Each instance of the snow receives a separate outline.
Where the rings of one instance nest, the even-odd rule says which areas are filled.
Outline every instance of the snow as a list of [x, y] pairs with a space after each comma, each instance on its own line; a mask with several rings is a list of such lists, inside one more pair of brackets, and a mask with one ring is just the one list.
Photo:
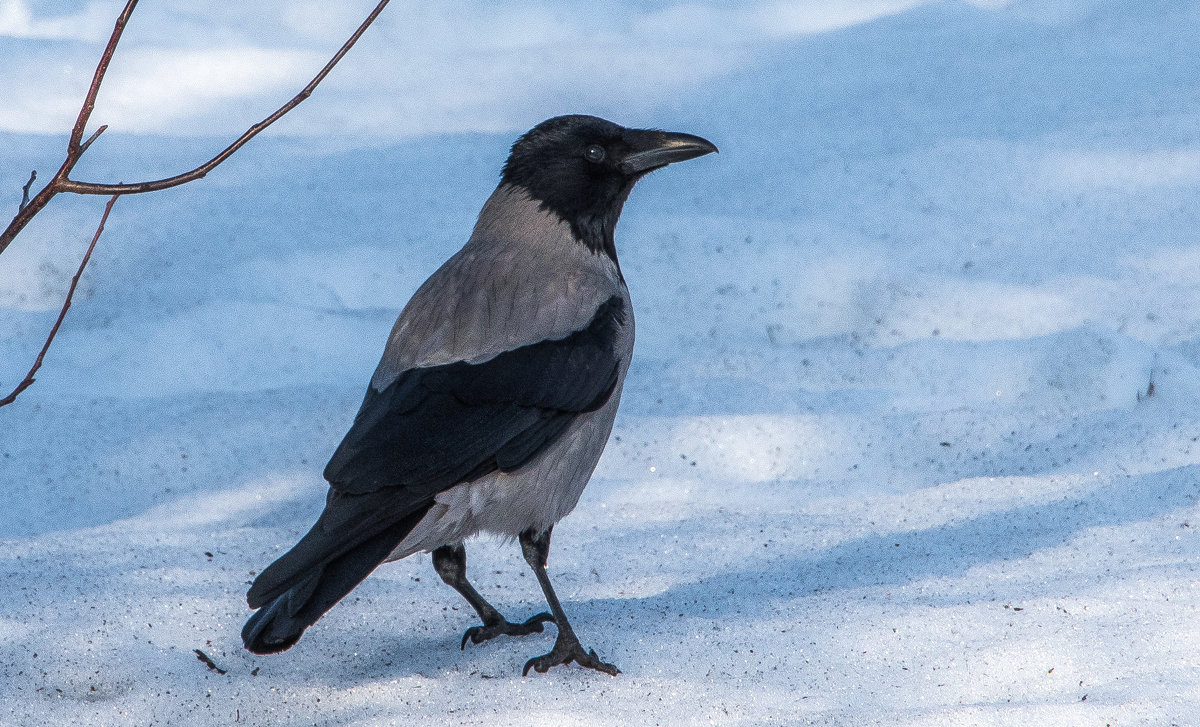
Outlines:
[[[1183, 1], [1061, 0], [619, 3], [599, 14], [592, 4], [443, 2], [394, 4], [311, 100], [200, 183], [118, 202], [62, 331], [34, 387], [0, 413], [0, 479], [11, 491], [0, 517], [0, 724], [571, 725], [627, 724], [1004, 725], [1191, 725], [1200, 713], [1200, 239], [1200, 56], [1195, 52], [1200, 6]], [[247, 582], [312, 524], [325, 496], [320, 469], [349, 424], [395, 315], [419, 282], [463, 242], [515, 135], [542, 118], [570, 111], [705, 135], [723, 151], [652, 175], [632, 195], [617, 236], [637, 310], [639, 343], [613, 439], [578, 509], [556, 528], [549, 572], [584, 643], [624, 670], [617, 679], [572, 667], [521, 678], [524, 661], [549, 649], [553, 632], [457, 649], [475, 614], [436, 577], [426, 555], [382, 567], [284, 654], [259, 658], [240, 648]], [[92, 122], [111, 124], [80, 164], [77, 179], [129, 181], [174, 173], [202, 161], [293, 93], [369, 9], [274, 1], [250, 5], [163, 2], [140, 6]], [[0, 184], [14, 208], [30, 168], [49, 178], [118, 3], [0, 2]], [[100, 214], [103, 200], [57, 198], [0, 258], [0, 383], [7, 392], [32, 362]], [[513, 620], [545, 608], [515, 545], [484, 540], [467, 547], [475, 583]], [[181, 90], [218, 85], [198, 100]]]

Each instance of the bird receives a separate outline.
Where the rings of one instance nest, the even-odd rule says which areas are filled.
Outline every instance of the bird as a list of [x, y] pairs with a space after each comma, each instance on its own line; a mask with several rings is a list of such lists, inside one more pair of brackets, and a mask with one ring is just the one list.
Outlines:
[[[298, 543], [257, 575], [246, 595], [252, 613], [241, 632], [245, 649], [268, 655], [290, 649], [310, 626], [383, 563], [430, 551], [437, 575], [471, 604], [482, 623], [465, 631], [460, 648], [502, 636], [541, 633], [546, 622], [556, 624], [557, 636], [550, 652], [527, 660], [522, 675], [572, 663], [615, 676], [620, 670], [581, 645], [549, 580], [547, 566], [552, 529], [576, 506], [611, 433], [633, 351], [634, 319], [630, 295], [618, 261], [613, 231], [634, 184], [653, 170], [718, 151], [710, 141], [692, 134], [626, 127], [594, 116], [568, 115], [544, 120], [516, 140], [468, 241], [418, 288], [397, 318], [352, 425], [322, 472], [329, 485], [323, 513]], [[465, 541], [483, 533], [517, 540], [551, 610], [511, 623], [467, 581]]]

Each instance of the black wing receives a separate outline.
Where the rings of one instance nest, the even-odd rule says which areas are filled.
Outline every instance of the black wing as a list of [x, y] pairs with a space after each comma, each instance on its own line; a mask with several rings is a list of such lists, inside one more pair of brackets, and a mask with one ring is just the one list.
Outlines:
[[614, 343], [626, 316], [623, 300], [614, 296], [599, 307], [587, 327], [560, 339], [523, 346], [476, 365], [461, 362], [406, 371], [381, 392], [370, 389], [352, 427], [326, 467], [325, 476], [331, 485], [324, 511], [314, 526], [294, 547], [263, 571], [246, 594], [251, 608], [259, 608], [290, 591], [283, 630], [296, 632], [270, 643], [257, 643], [268, 621], [247, 625], [249, 642], [259, 649], [278, 650], [288, 647], [301, 632], [385, 558], [429, 509], [437, 492], [497, 470], [511, 471], [528, 462], [565, 430], [577, 415], [603, 407], [616, 387], [621, 360]]
[[512, 471], [524, 465], [558, 437], [577, 415], [601, 408], [616, 388], [621, 360], [614, 343], [626, 316], [624, 301], [615, 295], [598, 308], [588, 326], [563, 338], [526, 345], [477, 364], [462, 362], [407, 370], [382, 392], [370, 388], [353, 425], [323, 472], [333, 489], [344, 494], [362, 494], [385, 488], [401, 488], [417, 502], [459, 483], [496, 471]]

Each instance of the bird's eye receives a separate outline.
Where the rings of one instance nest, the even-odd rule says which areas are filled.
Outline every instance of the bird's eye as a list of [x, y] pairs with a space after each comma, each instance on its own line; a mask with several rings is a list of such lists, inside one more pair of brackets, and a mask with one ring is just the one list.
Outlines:
[[602, 146], [593, 144], [587, 148], [584, 154], [586, 160], [592, 163], [600, 163], [604, 161], [607, 155], [606, 150]]

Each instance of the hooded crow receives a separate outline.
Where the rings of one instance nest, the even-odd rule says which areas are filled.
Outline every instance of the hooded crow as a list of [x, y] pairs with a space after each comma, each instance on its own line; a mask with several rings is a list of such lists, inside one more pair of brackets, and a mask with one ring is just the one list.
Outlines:
[[[257, 575], [246, 597], [254, 612], [241, 631], [246, 649], [259, 654], [282, 652], [381, 563], [429, 550], [437, 573], [473, 606], [483, 623], [465, 632], [462, 643], [541, 632], [545, 621], [556, 623], [558, 634], [551, 652], [527, 661], [522, 674], [572, 662], [614, 675], [619, 671], [581, 646], [548, 579], [546, 567], [552, 527], [574, 508], [597, 463], [612, 428], [634, 343], [633, 311], [614, 245], [614, 227], [633, 185], [651, 170], [718, 151], [713, 144], [695, 135], [625, 128], [593, 116], [552, 117], [515, 141], [498, 186], [483, 207], [470, 240], [418, 289], [398, 317], [355, 420], [323, 472], [330, 486], [324, 511], [310, 531], [289, 551]], [[517, 538], [551, 609], [520, 623], [509, 622], [467, 581], [464, 540], [483, 532]]]

